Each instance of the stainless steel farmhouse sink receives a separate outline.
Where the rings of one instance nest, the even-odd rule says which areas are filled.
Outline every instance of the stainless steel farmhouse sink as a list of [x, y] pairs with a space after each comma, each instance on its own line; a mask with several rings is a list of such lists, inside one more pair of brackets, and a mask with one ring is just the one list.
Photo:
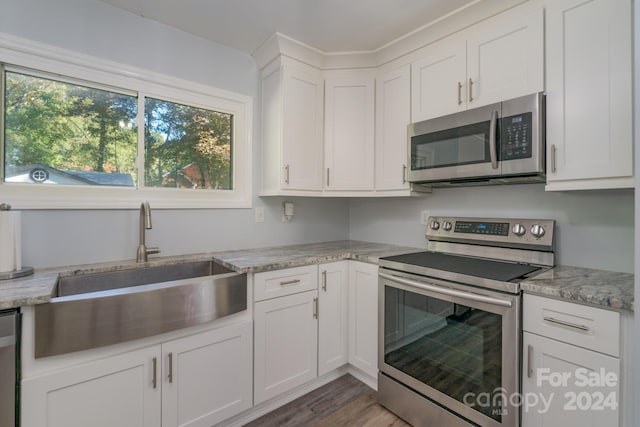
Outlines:
[[61, 354], [119, 343], [150, 336], [208, 322], [245, 310], [247, 306], [247, 283], [246, 274], [236, 273], [212, 261], [199, 261], [115, 271], [83, 274], [59, 278], [51, 302], [35, 306], [35, 358]]

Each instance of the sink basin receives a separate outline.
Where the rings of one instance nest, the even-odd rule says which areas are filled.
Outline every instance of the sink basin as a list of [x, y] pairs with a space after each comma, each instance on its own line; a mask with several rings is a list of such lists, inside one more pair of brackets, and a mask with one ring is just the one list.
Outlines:
[[50, 303], [35, 305], [35, 358], [45, 357], [125, 342], [209, 322], [246, 310], [247, 306], [247, 275], [234, 272], [213, 261], [198, 261], [117, 271], [85, 274], [59, 278]]
[[165, 265], [118, 271], [114, 271], [73, 276], [60, 277], [54, 291], [54, 297], [60, 297], [111, 290], [191, 278], [207, 276], [233, 272], [221, 265], [212, 261], [198, 261], [172, 265]]

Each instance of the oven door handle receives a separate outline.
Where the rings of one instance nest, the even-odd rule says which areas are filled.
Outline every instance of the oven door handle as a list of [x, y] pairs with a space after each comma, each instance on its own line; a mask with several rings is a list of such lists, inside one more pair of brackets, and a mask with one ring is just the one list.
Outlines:
[[420, 289], [430, 291], [444, 295], [463, 298], [468, 300], [506, 307], [512, 307], [512, 302], [510, 301], [462, 291], [446, 288], [395, 276], [380, 272], [379, 277], [395, 282]]

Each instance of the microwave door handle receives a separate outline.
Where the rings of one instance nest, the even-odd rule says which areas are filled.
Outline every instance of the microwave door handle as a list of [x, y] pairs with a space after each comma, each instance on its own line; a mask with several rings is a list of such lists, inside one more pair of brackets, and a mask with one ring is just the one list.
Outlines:
[[489, 135], [490, 153], [491, 164], [493, 169], [498, 169], [497, 151], [497, 131], [496, 133], [498, 114], [495, 110], [491, 112], [490, 125]]

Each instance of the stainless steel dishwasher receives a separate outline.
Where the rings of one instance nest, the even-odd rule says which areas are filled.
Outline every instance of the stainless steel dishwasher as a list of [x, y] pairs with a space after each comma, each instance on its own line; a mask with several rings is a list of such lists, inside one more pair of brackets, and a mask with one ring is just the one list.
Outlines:
[[0, 427], [14, 427], [17, 425], [16, 420], [16, 387], [17, 379], [16, 370], [17, 332], [18, 314], [16, 310], [0, 311], [0, 417]]

